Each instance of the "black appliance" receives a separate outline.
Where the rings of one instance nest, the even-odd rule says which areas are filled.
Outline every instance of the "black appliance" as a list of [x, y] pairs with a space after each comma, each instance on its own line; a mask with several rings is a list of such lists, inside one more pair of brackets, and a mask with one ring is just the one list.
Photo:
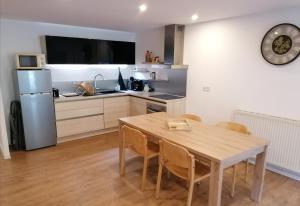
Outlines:
[[142, 80], [133, 80], [131, 83], [131, 90], [136, 91], [143, 91], [144, 89], [144, 84]]
[[55, 88], [52, 88], [53, 93], [53, 97], [57, 98], [58, 96], [59, 98], [59, 89]]
[[10, 114], [9, 118], [10, 122], [10, 129], [11, 141], [11, 145], [12, 149], [17, 150], [24, 150], [25, 148], [25, 138], [23, 126], [22, 116], [21, 105], [19, 101], [15, 100], [16, 101], [12, 101], [10, 105]]
[[114, 41], [102, 40], [91, 39], [77, 38], [68, 37], [50, 36], [45, 36], [46, 44], [47, 56], [47, 60], [48, 64], [135, 64], [135, 43], [133, 42]]

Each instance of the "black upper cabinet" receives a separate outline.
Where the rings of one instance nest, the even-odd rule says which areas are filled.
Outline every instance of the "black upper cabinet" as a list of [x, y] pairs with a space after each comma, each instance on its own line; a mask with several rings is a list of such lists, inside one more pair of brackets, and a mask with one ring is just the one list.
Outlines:
[[114, 63], [117, 64], [135, 64], [135, 43], [129, 42], [111, 41], [113, 53], [114, 55]]
[[46, 36], [46, 40], [47, 58], [47, 62], [50, 64], [69, 64], [73, 63], [74, 59], [73, 48], [72, 44], [73, 42], [71, 38], [61, 37]]
[[[74, 40], [72, 45], [73, 61], [74, 64], [88, 64], [92, 62], [93, 58], [93, 45], [91, 41], [92, 40], [84, 39], [78, 39]], [[74, 37], [73, 39], [75, 39]]]
[[94, 57], [94, 64], [114, 64], [114, 51], [112, 47], [111, 41], [109, 41], [95, 40], [95, 47], [96, 51]]
[[78, 38], [61, 37], [53, 36], [46, 36], [46, 40], [47, 56], [48, 64], [135, 64], [135, 43], [131, 42], [110, 41], [102, 40], [97, 40]]

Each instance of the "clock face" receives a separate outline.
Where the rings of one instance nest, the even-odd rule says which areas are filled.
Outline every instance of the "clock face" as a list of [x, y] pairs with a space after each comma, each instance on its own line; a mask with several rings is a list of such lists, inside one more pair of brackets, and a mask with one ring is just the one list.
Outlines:
[[268, 31], [265, 36], [262, 42], [261, 47], [261, 51], [263, 56], [265, 60], [272, 64], [277, 65], [282, 65], [287, 64], [291, 62], [297, 58], [300, 54], [300, 30], [297, 26], [290, 24], [279, 24]]

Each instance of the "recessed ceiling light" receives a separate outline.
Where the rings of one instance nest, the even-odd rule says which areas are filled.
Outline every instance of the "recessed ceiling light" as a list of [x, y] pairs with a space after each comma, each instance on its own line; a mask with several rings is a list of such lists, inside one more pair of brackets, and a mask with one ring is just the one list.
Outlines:
[[147, 5], [145, 4], [143, 4], [139, 6], [139, 10], [142, 12], [146, 11], [147, 9]]
[[194, 21], [198, 19], [198, 15], [197, 14], [193, 14], [195, 15], [192, 15], [191, 19]]

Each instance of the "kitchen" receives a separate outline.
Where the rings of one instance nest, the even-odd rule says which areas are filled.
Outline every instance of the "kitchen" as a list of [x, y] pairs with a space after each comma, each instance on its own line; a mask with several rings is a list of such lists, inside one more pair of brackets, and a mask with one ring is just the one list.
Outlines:
[[[165, 55], [175, 60], [166, 64], [141, 64], [135, 67], [135, 43], [78, 38], [51, 36], [41, 36], [41, 43], [45, 48], [46, 60], [43, 54], [38, 55], [32, 54], [16, 54], [17, 74], [17, 79], [20, 96], [24, 128], [26, 151], [53, 145], [59, 142], [100, 134], [117, 130], [119, 118], [155, 112], [166, 112], [179, 115], [184, 113], [185, 109], [186, 78], [187, 74], [186, 65], [176, 65], [177, 69], [172, 69], [174, 61], [179, 62], [174, 57], [175, 52], [183, 52], [165, 49]], [[44, 92], [49, 93], [53, 86], [54, 110], [50, 106], [43, 97], [25, 97], [29, 94]], [[102, 72], [96, 64], [96, 59], [107, 67], [107, 75], [97, 72]], [[28, 65], [28, 62], [41, 62], [34, 72], [34, 65]], [[176, 25], [170, 25], [170, 32], [177, 32]], [[173, 47], [178, 48], [174, 39], [169, 40], [166, 32], [166, 41], [173, 41]], [[114, 75], [110, 70], [115, 71], [117, 67], [119, 72]], [[122, 73], [129, 75], [124, 81]], [[136, 79], [132, 76], [140, 76], [143, 80]], [[35, 141], [44, 135], [44, 140]], [[33, 125], [35, 119], [39, 119], [38, 123]], [[107, 79], [108, 74], [115, 79]], [[39, 109], [33, 105], [41, 105]], [[19, 141], [12, 138], [13, 143]], [[41, 66], [46, 70], [40, 71]], [[29, 66], [32, 70], [25, 70]], [[34, 60], [27, 60], [31, 58], [37, 58]], [[168, 34], [174, 36], [179, 34]], [[53, 141], [48, 140], [52, 137]], [[44, 133], [49, 134], [47, 137]]]
[[[180, 141], [179, 133], [188, 137], [197, 136], [202, 131], [208, 134], [217, 136], [215, 131], [203, 127], [188, 118], [183, 119], [192, 127], [190, 132], [177, 131], [165, 134], [158, 123], [165, 122], [159, 112], [164, 112], [171, 117], [180, 117], [186, 113], [199, 116], [204, 125], [215, 125], [221, 121], [235, 121], [247, 125], [253, 135], [269, 140], [271, 144], [268, 154], [266, 178], [261, 203], [266, 205], [273, 195], [279, 204], [283, 202], [278, 199], [279, 193], [289, 190], [293, 194], [299, 187], [296, 180], [299, 179], [297, 160], [292, 161], [296, 151], [292, 145], [297, 145], [297, 140], [292, 133], [299, 116], [297, 108], [298, 100], [296, 91], [299, 60], [295, 59], [283, 69], [267, 63], [259, 52], [261, 41], [269, 28], [284, 21], [297, 25], [298, 8], [286, 8], [278, 3], [278, 8], [285, 8], [281, 11], [260, 11], [259, 15], [242, 13], [243, 17], [234, 16], [214, 21], [209, 17], [205, 22], [199, 12], [189, 10], [188, 21], [179, 21], [172, 18], [152, 28], [148, 14], [162, 9], [149, 4], [136, 4], [133, 9], [128, 5], [129, 13], [135, 12], [141, 22], [136, 22], [124, 15], [124, 21], [130, 22], [125, 27], [119, 23], [123, 20], [106, 20], [99, 18], [98, 24], [91, 19], [93, 15], [84, 14], [82, 20], [77, 16], [71, 21], [55, 19], [50, 13], [40, 14], [30, 13], [28, 8], [22, 16], [16, 3], [3, 2], [4, 16], [1, 20], [1, 139], [0, 144], [3, 157], [10, 160], [1, 160], [1, 184], [7, 185], [7, 189], [1, 189], [0, 202], [6, 205], [20, 205], [22, 198], [29, 194], [27, 204], [98, 205], [121, 205], [142, 204], [148, 201], [150, 205], [184, 205], [188, 198], [185, 183], [173, 175], [168, 179], [163, 172], [160, 198], [155, 198], [156, 187], [159, 167], [156, 160], [150, 160], [144, 193], [140, 188], [142, 168], [140, 159], [126, 162], [125, 177], [118, 175], [122, 168], [122, 150], [119, 146], [119, 134], [124, 126], [130, 126], [144, 132], [152, 140], [157, 143], [162, 139], [169, 140], [183, 146], [196, 155], [203, 155], [203, 150], [194, 146], [189, 140]], [[31, 132], [34, 138], [26, 140], [26, 152], [9, 150], [8, 146], [13, 147], [10, 128], [10, 102], [22, 97], [22, 91], [32, 97], [35, 91], [23, 91], [22, 84], [27, 85], [42, 79], [33, 80], [37, 72], [44, 72], [45, 76], [40, 85], [47, 85], [47, 89], [36, 93], [53, 93], [52, 111], [45, 112], [46, 103], [31, 102], [25, 103], [21, 101], [24, 129]], [[248, 180], [244, 180], [243, 175], [244, 166], [239, 164], [237, 178], [232, 180], [231, 167], [225, 170], [223, 180], [222, 204], [231, 205], [239, 205], [248, 198], [256, 158], [250, 158]], [[203, 179], [199, 185], [195, 184], [191, 205], [219, 205], [218, 198], [212, 195], [210, 180]], [[260, 132], [261, 124], [253, 120], [257, 116], [265, 118], [281, 117], [277, 121], [289, 122], [289, 129], [277, 131], [281, 136], [273, 139], [266, 133]], [[19, 60], [28, 58], [28, 53], [45, 54], [44, 70], [16, 70], [19, 62], [20, 68], [29, 62], [15, 61], [16, 53]], [[37, 178], [36, 181], [42, 181], [42, 185], [22, 192], [13, 200], [14, 190], [23, 186], [11, 182], [19, 177], [24, 179], [20, 183], [29, 188], [31, 183], [26, 178]], [[268, 178], [287, 183], [279, 191], [272, 190], [272, 184]], [[43, 197], [39, 200], [30, 195], [40, 186]], [[281, 131], [289, 131], [288, 136], [292, 144], [278, 142], [285, 136]], [[43, 171], [51, 179], [50, 184], [46, 184], [45, 180], [36, 174]], [[28, 169], [25, 162], [14, 166], [14, 160], [29, 158]], [[296, 193], [286, 205], [296, 205], [299, 197]], [[211, 160], [223, 159], [208, 152], [205, 157]], [[75, 194], [81, 188], [86, 197], [79, 198]], [[65, 7], [58, 8], [49, 2], [50, 9], [57, 9], [59, 14]], [[82, 41], [86, 48], [82, 59], [80, 48]], [[16, 174], [8, 170], [9, 166], [19, 168]], [[290, 152], [283, 155], [278, 146], [283, 147]], [[111, 51], [121, 58], [112, 60]], [[260, 196], [252, 193], [251, 202]], [[84, 178], [77, 182], [75, 187], [70, 186], [80, 177]], [[108, 53], [107, 44], [112, 48], [117, 45], [117, 50], [111, 49]], [[147, 5], [145, 11], [136, 5]], [[39, 107], [30, 106], [24, 111], [25, 105], [31, 104]], [[45, 163], [39, 168], [36, 164], [41, 161]], [[202, 140], [206, 145], [215, 143]], [[64, 5], [69, 3], [64, 1], [56, 4]], [[36, 120], [42, 117], [47, 123]], [[254, 31], [246, 31], [251, 25]], [[42, 136], [45, 141], [36, 142]], [[72, 5], [79, 9], [80, 3]], [[284, 85], [277, 84], [280, 78]], [[224, 134], [224, 139], [233, 138]], [[67, 16], [76, 11], [71, 9]], [[233, 181], [236, 183], [234, 195]], [[127, 192], [135, 194], [126, 196]], [[91, 2], [96, 5], [102, 2]], [[232, 47], [230, 54], [227, 49]], [[165, 2], [161, 8], [166, 8]], [[284, 159], [289, 164], [280, 161]], [[46, 192], [52, 186], [53, 190]], [[216, 189], [218, 195], [222, 193]], [[32, 175], [26, 172], [32, 171]]]

